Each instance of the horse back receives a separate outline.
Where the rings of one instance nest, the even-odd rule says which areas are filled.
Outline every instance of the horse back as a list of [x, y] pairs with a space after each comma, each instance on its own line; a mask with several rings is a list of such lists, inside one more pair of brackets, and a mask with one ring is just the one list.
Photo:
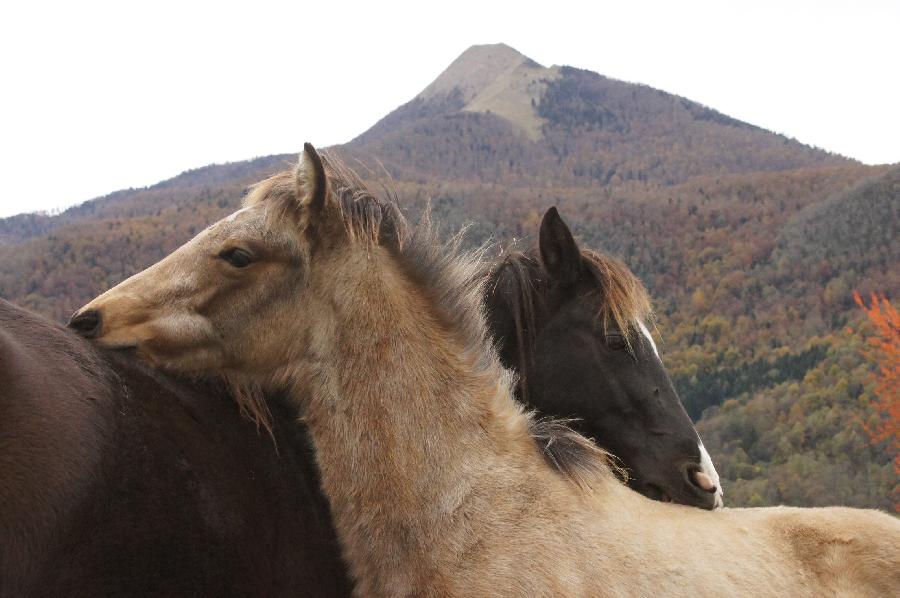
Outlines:
[[877, 598], [894, 595], [900, 587], [900, 520], [893, 516], [874, 510], [839, 507], [809, 509], [775, 509], [772, 524], [778, 536], [786, 542], [798, 568], [809, 573], [819, 583], [839, 596], [868, 597]]
[[164, 376], [123, 355], [102, 353], [60, 327], [0, 301], [0, 595], [133, 596], [167, 595], [272, 596], [295, 594], [300, 587], [322, 596], [350, 594], [308, 441], [289, 413], [276, 413], [274, 434], [279, 447], [240, 416], [228, 392], [213, 384], [188, 383]]
[[100, 468], [103, 447], [110, 431], [107, 427], [111, 398], [97, 353], [42, 319], [2, 302], [0, 306], [0, 589], [10, 595], [24, 593], [49, 562], [48, 547], [56, 543], [73, 514], [73, 506], [83, 500]]

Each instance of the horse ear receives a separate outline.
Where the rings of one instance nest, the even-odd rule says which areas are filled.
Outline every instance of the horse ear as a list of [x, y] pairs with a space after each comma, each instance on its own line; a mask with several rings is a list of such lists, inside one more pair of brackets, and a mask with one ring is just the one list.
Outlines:
[[313, 146], [307, 142], [304, 146], [304, 150], [301, 154], [295, 172], [296, 194], [300, 205], [314, 213], [320, 212], [325, 204], [328, 184], [321, 158]]
[[542, 220], [540, 231], [539, 245], [542, 262], [552, 279], [565, 285], [574, 284], [578, 279], [583, 269], [581, 252], [568, 227], [559, 214], [556, 207], [551, 207], [545, 214]]

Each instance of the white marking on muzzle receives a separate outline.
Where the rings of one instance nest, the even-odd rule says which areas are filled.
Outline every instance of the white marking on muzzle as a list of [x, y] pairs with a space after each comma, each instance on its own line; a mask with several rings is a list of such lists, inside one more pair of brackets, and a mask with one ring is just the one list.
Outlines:
[[[711, 482], [716, 487], [715, 500], [715, 508], [720, 508], [724, 506], [723, 494], [724, 494], [719, 476], [713, 464], [710, 456], [702, 442], [698, 436], [698, 445], [700, 453], [700, 470]], [[698, 479], [698, 483], [702, 484]]]

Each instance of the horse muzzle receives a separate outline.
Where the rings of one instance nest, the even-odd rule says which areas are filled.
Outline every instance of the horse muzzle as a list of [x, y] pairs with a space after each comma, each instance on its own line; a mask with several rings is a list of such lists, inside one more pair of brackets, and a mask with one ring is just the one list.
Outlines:
[[84, 338], [89, 339], [96, 338], [101, 332], [103, 323], [103, 319], [100, 311], [95, 309], [89, 309], [82, 311], [76, 311], [71, 317], [67, 325], [68, 327]]

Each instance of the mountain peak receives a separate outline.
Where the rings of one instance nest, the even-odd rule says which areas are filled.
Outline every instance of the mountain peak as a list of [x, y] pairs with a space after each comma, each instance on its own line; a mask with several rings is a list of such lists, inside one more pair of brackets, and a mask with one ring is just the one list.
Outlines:
[[533, 139], [540, 138], [543, 119], [539, 118], [534, 103], [539, 100], [548, 82], [558, 76], [558, 68], [546, 68], [507, 45], [499, 44], [473, 45], [465, 51], [434, 81], [417, 96], [425, 100], [458, 92], [464, 105], [463, 111], [496, 114], [511, 122]]
[[458, 88], [462, 94], [463, 101], [467, 103], [505, 71], [531, 60], [506, 44], [497, 44], [473, 45], [467, 49], [458, 57], [427, 87], [418, 95], [424, 99], [451, 93]]

